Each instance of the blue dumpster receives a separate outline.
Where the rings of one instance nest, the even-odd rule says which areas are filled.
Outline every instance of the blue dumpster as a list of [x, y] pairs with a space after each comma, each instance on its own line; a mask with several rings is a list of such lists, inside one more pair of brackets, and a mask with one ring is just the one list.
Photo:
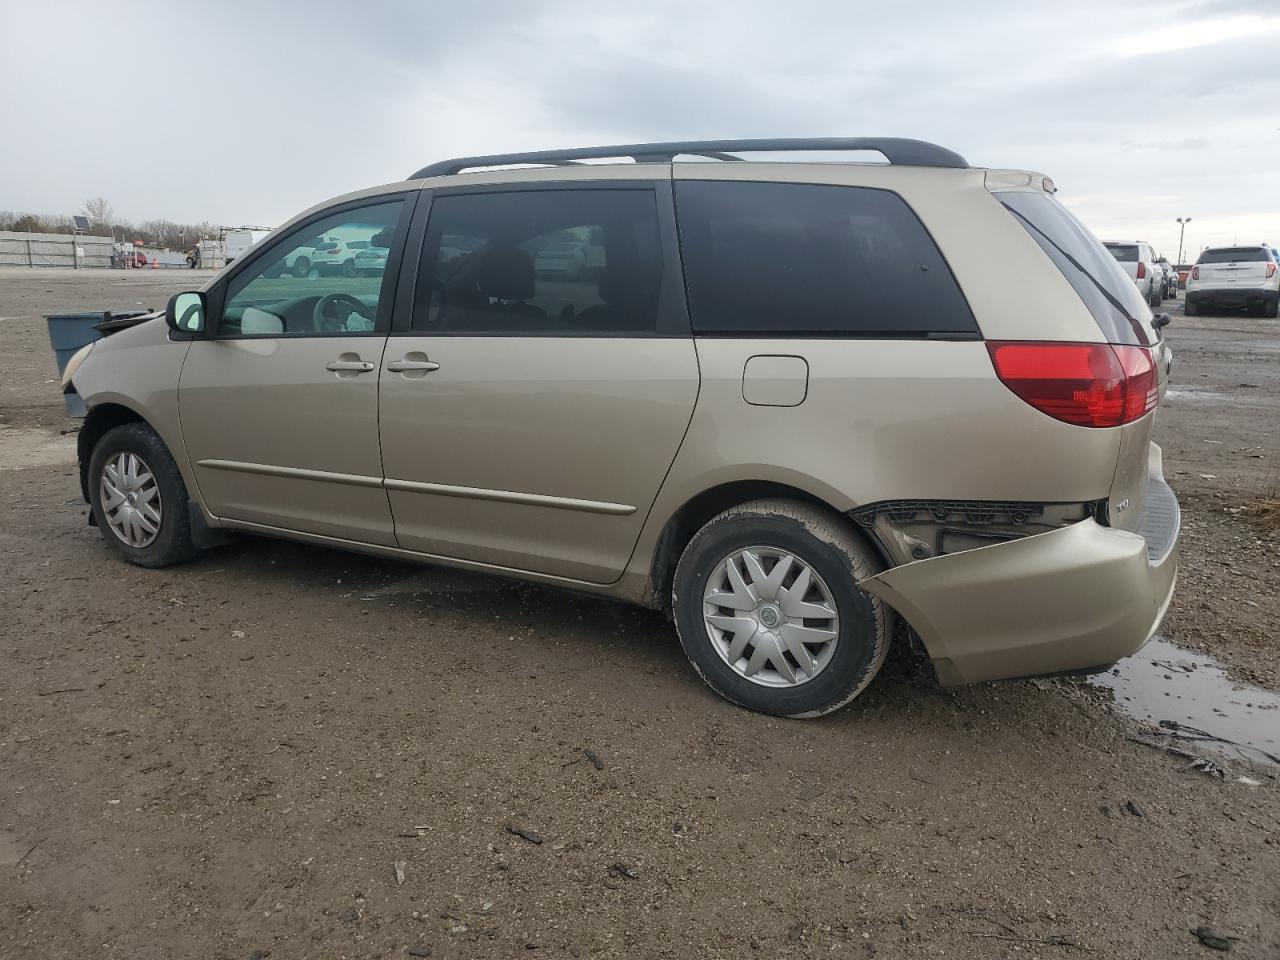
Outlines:
[[[105, 322], [143, 315], [146, 311], [135, 311], [116, 313], [105, 311], [55, 315], [46, 315], [50, 343], [55, 354], [59, 376], [63, 373], [70, 358], [82, 347], [103, 337], [103, 333], [95, 327]], [[69, 416], [82, 417], [85, 413], [83, 402], [80, 397], [74, 394], [64, 395], [64, 402]]]

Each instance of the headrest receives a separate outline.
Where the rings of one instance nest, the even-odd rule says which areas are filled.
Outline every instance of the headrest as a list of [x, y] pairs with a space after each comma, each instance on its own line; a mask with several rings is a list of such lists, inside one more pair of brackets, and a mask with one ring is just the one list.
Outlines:
[[495, 247], [487, 253], [478, 271], [477, 282], [481, 292], [491, 298], [512, 301], [523, 301], [533, 297], [535, 290], [535, 274], [533, 258], [529, 253], [514, 247]]

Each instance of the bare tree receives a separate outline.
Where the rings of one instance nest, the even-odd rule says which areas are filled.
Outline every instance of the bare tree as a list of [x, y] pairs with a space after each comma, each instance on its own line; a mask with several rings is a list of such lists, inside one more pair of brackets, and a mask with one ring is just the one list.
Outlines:
[[108, 201], [104, 197], [99, 197], [87, 199], [84, 204], [84, 213], [94, 226], [111, 227], [114, 223], [114, 212]]

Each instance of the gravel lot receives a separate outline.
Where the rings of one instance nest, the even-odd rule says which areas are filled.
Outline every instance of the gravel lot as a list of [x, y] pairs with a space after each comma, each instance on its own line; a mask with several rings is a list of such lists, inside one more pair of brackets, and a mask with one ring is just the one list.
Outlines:
[[[672, 630], [658, 614], [535, 587], [248, 537], [177, 569], [147, 572], [116, 561], [85, 518], [42, 314], [157, 305], [202, 273], [0, 270], [0, 958], [587, 957], [1111, 957], [1213, 957], [1191, 930], [1207, 926], [1232, 937], [1232, 956], [1280, 958], [1280, 783], [1277, 768], [1218, 758], [1224, 779], [1187, 769], [1187, 759], [1131, 741], [1172, 742], [1124, 717], [1097, 687], [1074, 681], [1018, 682], [941, 691], [927, 666], [898, 650], [872, 688], [849, 709], [819, 722], [788, 722], [745, 713], [716, 698], [687, 667]], [[1164, 638], [1215, 656], [1235, 678], [1279, 689], [1280, 538], [1253, 527], [1246, 509], [1275, 478], [1280, 447], [1280, 322], [1247, 317], [1186, 319], [1172, 303], [1176, 388], [1159, 416], [1167, 473], [1184, 503], [1184, 569]]]

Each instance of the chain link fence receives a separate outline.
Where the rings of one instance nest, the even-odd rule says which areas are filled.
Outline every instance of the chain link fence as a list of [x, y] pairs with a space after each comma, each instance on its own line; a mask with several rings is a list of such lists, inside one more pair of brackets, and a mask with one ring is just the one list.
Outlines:
[[111, 267], [113, 243], [112, 238], [85, 235], [43, 234], [0, 231], [0, 266]]

